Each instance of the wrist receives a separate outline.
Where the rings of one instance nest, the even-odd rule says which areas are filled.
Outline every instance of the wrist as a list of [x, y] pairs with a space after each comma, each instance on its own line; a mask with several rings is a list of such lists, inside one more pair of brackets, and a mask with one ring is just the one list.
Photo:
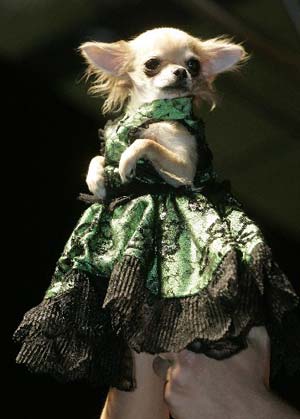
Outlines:
[[[233, 409], [231, 419], [246, 419], [261, 418], [264, 411], [264, 413], [268, 410], [269, 396], [267, 389], [261, 389], [263, 388], [252, 390], [254, 389], [244, 389], [242, 394], [235, 394], [234, 396]], [[267, 414], [266, 417], [270, 417]]]
[[259, 389], [255, 389], [255, 391], [245, 391], [244, 396], [239, 399], [236, 405], [236, 409], [230, 417], [233, 419], [246, 419], [263, 418], [282, 419], [283, 417], [286, 419], [296, 419], [300, 417], [298, 412], [266, 387], [263, 386]]

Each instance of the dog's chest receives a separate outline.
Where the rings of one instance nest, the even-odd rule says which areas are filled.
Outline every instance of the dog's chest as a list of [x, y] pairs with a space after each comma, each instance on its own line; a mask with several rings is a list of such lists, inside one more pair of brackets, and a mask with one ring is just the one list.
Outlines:
[[176, 122], [161, 121], [163, 122], [151, 123], [149, 127], [145, 129], [141, 132], [142, 138], [146, 138], [151, 139], [155, 141], [164, 146], [170, 150], [183, 157], [185, 156], [193, 161], [197, 161], [197, 146], [195, 137], [180, 123]]

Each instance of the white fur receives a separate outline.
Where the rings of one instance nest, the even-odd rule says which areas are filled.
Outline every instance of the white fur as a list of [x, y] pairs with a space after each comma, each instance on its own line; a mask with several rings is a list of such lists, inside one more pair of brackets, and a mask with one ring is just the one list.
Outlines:
[[[172, 160], [161, 158], [161, 154], [151, 153], [151, 149], [147, 154], [146, 140], [140, 139], [135, 140], [132, 145], [125, 150], [120, 159], [119, 170], [122, 181], [125, 182], [131, 177], [130, 173], [135, 171], [136, 162], [141, 158], [145, 158], [151, 161], [153, 165], [160, 175], [164, 179], [173, 186], [177, 187], [183, 184], [189, 184], [191, 185], [196, 172], [197, 156], [196, 140], [182, 124], [173, 122], [165, 122], [153, 123], [142, 133], [145, 138], [156, 142], [167, 149], [173, 156]], [[177, 165], [174, 165], [174, 159], [177, 159]]]
[[[199, 103], [202, 94], [208, 98], [212, 93], [211, 83], [218, 73], [235, 68], [236, 64], [245, 57], [245, 50], [240, 46], [219, 38], [202, 41], [180, 30], [171, 28], [159, 28], [145, 32], [129, 42], [122, 41], [110, 44], [91, 42], [83, 44], [80, 49], [83, 55], [89, 64], [90, 71], [95, 73], [97, 77], [93, 90], [107, 94], [106, 108], [121, 107], [129, 97], [127, 112], [135, 112], [138, 107], [154, 100], [188, 96], [193, 95]], [[127, 182], [134, 175], [137, 160], [143, 158], [149, 160], [162, 178], [175, 187], [185, 184], [192, 185], [198, 159], [195, 139], [180, 123], [168, 122], [153, 123], [142, 133], [141, 138], [137, 139], [125, 150], [120, 159], [119, 166], [119, 172], [123, 183]], [[104, 173], [104, 157], [98, 156], [91, 160], [86, 180], [90, 191], [99, 198], [105, 198]], [[188, 71], [185, 85], [171, 89], [176, 81], [175, 71], [179, 68], [186, 68], [186, 61], [190, 58], [196, 58], [200, 61], [202, 70], [199, 76], [192, 76]], [[159, 57], [161, 64], [158, 72], [149, 78], [145, 73], [145, 62], [154, 57]]]
[[104, 184], [104, 166], [105, 160], [103, 156], [95, 156], [91, 161], [89, 165], [88, 173], [86, 178], [86, 182], [91, 193], [92, 193], [97, 197], [102, 199], [106, 197], [106, 192]]

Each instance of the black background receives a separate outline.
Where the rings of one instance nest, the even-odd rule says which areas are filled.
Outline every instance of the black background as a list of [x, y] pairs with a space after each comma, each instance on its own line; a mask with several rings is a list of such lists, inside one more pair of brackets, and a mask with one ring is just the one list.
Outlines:
[[[3, 327], [8, 322], [9, 355], [3, 359], [4, 369], [8, 374], [4, 381], [9, 392], [9, 417], [25, 419], [48, 418], [98, 418], [106, 392], [105, 388], [100, 391], [81, 384], [60, 384], [48, 377], [32, 375], [14, 362], [18, 348], [11, 340], [11, 336], [26, 311], [40, 302], [48, 285], [57, 259], [78, 218], [86, 207], [76, 199], [79, 192], [86, 192], [85, 177], [89, 161], [95, 154], [97, 142], [97, 130], [105, 122], [99, 113], [98, 119], [63, 98], [53, 87], [53, 82], [64, 69], [69, 70], [71, 64], [62, 62], [59, 71], [47, 66], [47, 57], [52, 54], [58, 65], [58, 56], [62, 57], [65, 50], [71, 56], [78, 74], [82, 75], [83, 67], [74, 49], [88, 37], [88, 31], [79, 30], [76, 34], [65, 38], [63, 44], [58, 47], [60, 55], [52, 42], [41, 53], [16, 60], [1, 58], [1, 93], [4, 112], [2, 110], [2, 144], [5, 149], [2, 154], [2, 165], [5, 169], [4, 178], [3, 206], [8, 212], [3, 224], [8, 230], [8, 237], [3, 244], [9, 255], [2, 258], [3, 285], [9, 285], [9, 290], [2, 293], [2, 304], [4, 308]], [[273, 250], [277, 260], [292, 282], [299, 293], [299, 239], [273, 224], [250, 202], [245, 202], [246, 207], [251, 216], [260, 224]], [[122, 17], [111, 14], [111, 27], [122, 37], [127, 37], [128, 33], [144, 31], [145, 24], [149, 27], [164, 23], [177, 27], [187, 16], [182, 12], [161, 8], [160, 20], [148, 4], [143, 14], [140, 6], [136, 27], [128, 29]], [[300, 409], [297, 393], [299, 389], [299, 377], [288, 379], [282, 376], [275, 385], [280, 394]]]

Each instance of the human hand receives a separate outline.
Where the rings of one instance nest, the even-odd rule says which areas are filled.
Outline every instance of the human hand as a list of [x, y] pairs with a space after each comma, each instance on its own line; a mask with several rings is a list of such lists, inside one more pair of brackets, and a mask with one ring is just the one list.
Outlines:
[[188, 350], [184, 350], [178, 353], [169, 353], [161, 354], [160, 358], [168, 361], [170, 366], [164, 370], [162, 362], [158, 360], [153, 365], [155, 372], [161, 376], [166, 372], [166, 380], [164, 396], [174, 419], [198, 419], [202, 418], [209, 419], [246, 419], [260, 416], [253, 412], [253, 407], [258, 399], [264, 398], [268, 390], [269, 367], [270, 359], [269, 339], [265, 327], [256, 327], [251, 329], [248, 338], [248, 348], [229, 358], [220, 361], [208, 357], [202, 354], [197, 354]]

